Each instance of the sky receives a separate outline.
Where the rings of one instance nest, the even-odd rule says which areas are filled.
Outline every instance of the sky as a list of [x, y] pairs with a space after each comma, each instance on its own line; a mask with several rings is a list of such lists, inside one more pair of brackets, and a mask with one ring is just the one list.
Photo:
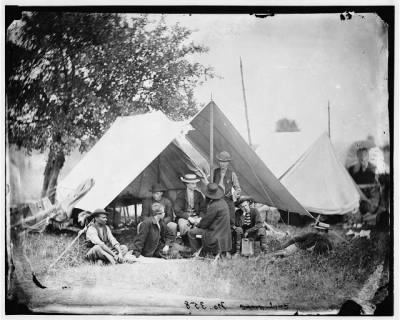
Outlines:
[[372, 135], [379, 146], [389, 142], [388, 120], [387, 63], [388, 59], [387, 30], [384, 23], [377, 15], [370, 13], [359, 15], [353, 15], [353, 19], [341, 21], [339, 14], [281, 14], [263, 19], [244, 14], [234, 15], [167, 15], [167, 21], [172, 24], [177, 22], [194, 30], [192, 37], [194, 41], [209, 48], [209, 53], [191, 57], [195, 61], [212, 66], [219, 77], [210, 80], [196, 89], [195, 96], [200, 103], [208, 103], [212, 98], [247, 140], [244, 105], [239, 62], [241, 57], [242, 61], [251, 133], [253, 144], [261, 144], [275, 128], [276, 121], [282, 118], [288, 118], [296, 121], [301, 131], [309, 133], [309, 137], [316, 137], [328, 128], [328, 101], [331, 109], [331, 140], [339, 149], [343, 149], [356, 140], [366, 139], [367, 135]]

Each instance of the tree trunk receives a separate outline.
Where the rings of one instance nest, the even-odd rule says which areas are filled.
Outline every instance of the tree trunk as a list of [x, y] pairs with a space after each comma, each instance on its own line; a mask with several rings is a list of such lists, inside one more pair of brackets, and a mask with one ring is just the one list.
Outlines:
[[44, 197], [48, 197], [53, 204], [55, 203], [56, 190], [58, 179], [59, 174], [63, 166], [65, 161], [65, 157], [63, 152], [58, 152], [57, 155], [54, 151], [50, 151], [48, 157], [44, 173], [44, 179], [41, 196]]

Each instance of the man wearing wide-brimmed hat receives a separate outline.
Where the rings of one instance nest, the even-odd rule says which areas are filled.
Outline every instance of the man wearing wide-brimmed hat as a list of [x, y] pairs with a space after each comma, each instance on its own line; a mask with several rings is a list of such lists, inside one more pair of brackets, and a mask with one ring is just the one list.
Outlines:
[[314, 227], [317, 232], [309, 232], [302, 235], [291, 237], [285, 244], [281, 245], [281, 249], [268, 255], [273, 256], [287, 256], [291, 255], [300, 250], [306, 250], [316, 254], [324, 254], [329, 252], [332, 248], [332, 244], [328, 238], [327, 235], [330, 226], [327, 224], [319, 222], [314, 224]]
[[180, 178], [182, 182], [184, 182], [186, 186], [186, 190], [178, 191], [174, 205], [174, 209], [178, 224], [181, 236], [186, 237], [189, 229], [193, 226], [197, 224], [199, 219], [205, 215], [206, 211], [205, 199], [201, 193], [197, 189], [197, 183], [201, 180], [194, 174], [186, 174]]
[[232, 248], [232, 242], [229, 209], [227, 203], [223, 200], [224, 190], [215, 183], [209, 183], [205, 191], [205, 195], [208, 201], [207, 211], [205, 216], [203, 217], [195, 228], [189, 230], [188, 233], [189, 242], [191, 247], [194, 251], [198, 251], [202, 246], [205, 251], [215, 253], [224, 253], [229, 252]]
[[218, 184], [224, 191], [224, 199], [228, 205], [230, 213], [230, 218], [231, 226], [235, 225], [235, 207], [234, 203], [241, 193], [241, 189], [238, 178], [236, 174], [233, 170], [230, 165], [231, 161], [232, 161], [231, 156], [227, 151], [221, 151], [216, 157], [220, 166], [214, 170], [213, 182]]
[[125, 262], [125, 257], [128, 251], [127, 246], [120, 244], [112, 234], [110, 228], [106, 225], [108, 214], [104, 209], [97, 209], [93, 212], [92, 216], [94, 220], [93, 224], [88, 227], [86, 234], [87, 245], [91, 248], [86, 255], [87, 259], [94, 262], [100, 260], [104, 262], [113, 264]]
[[240, 254], [241, 243], [242, 237], [247, 238], [251, 238], [255, 240], [260, 240], [261, 244], [261, 249], [264, 253], [267, 249], [266, 238], [266, 233], [260, 213], [255, 207], [250, 207], [253, 202], [253, 197], [243, 195], [236, 201], [236, 205], [241, 209], [236, 211], [235, 227], [233, 226], [235, 238], [236, 250], [236, 256]]
[[150, 191], [153, 195], [151, 197], [144, 200], [142, 206], [141, 221], [152, 217], [152, 206], [155, 202], [160, 204], [164, 207], [165, 215], [163, 220], [167, 227], [167, 237], [173, 241], [176, 239], [177, 231], [177, 225], [174, 221], [173, 210], [172, 202], [167, 198], [163, 196], [165, 191], [168, 191], [161, 184], [157, 183], [152, 185]]

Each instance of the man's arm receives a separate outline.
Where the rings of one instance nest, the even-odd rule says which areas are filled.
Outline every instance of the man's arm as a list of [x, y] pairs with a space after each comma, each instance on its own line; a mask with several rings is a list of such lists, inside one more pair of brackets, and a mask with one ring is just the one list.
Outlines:
[[210, 206], [208, 211], [206, 215], [203, 217], [198, 225], [198, 228], [207, 229], [212, 223], [215, 219], [217, 215], [218, 211], [216, 207]]
[[260, 213], [255, 207], [253, 213], [255, 215], [254, 220], [255, 218], [255, 225], [247, 230], [246, 232], [249, 233], [251, 233], [263, 227], [263, 222], [262, 222]]
[[107, 235], [110, 242], [112, 246], [112, 247], [116, 249], [119, 255], [121, 253], [120, 244], [113, 235], [110, 228], [107, 225], [106, 227], [107, 231]]
[[139, 233], [136, 237], [134, 241], [134, 244], [132, 250], [136, 257], [139, 257], [141, 254], [144, 247], [145, 243], [149, 230], [149, 229], [151, 222], [145, 221], [144, 221], [139, 229]]
[[189, 214], [186, 212], [185, 211], [186, 205], [186, 201], [185, 192], [187, 191], [182, 192], [182, 191], [177, 194], [177, 196], [174, 206], [175, 216], [176, 214], [177, 218], [182, 218], [187, 219], [189, 218]]
[[238, 178], [235, 172], [232, 171], [232, 178], [233, 188], [234, 188], [236, 193], [236, 197], [240, 197], [241, 193], [241, 189]]

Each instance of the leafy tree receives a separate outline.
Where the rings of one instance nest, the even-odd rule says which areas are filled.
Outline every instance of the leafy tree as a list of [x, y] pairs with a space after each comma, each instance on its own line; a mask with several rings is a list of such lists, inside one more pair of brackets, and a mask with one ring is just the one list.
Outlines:
[[295, 120], [290, 120], [286, 118], [281, 118], [283, 119], [278, 120], [276, 124], [276, 132], [295, 132], [300, 131]]
[[97, 14], [57, 12], [30, 12], [23, 14], [18, 27], [9, 34], [6, 44], [7, 116], [8, 141], [24, 148], [29, 152], [33, 149], [42, 151], [49, 150], [41, 196], [49, 196], [54, 202], [54, 194], [58, 176], [67, 155], [78, 146], [81, 152], [87, 150], [102, 134], [118, 116], [147, 112], [153, 109], [160, 110], [177, 121], [197, 113], [197, 104], [193, 95], [193, 88], [214, 75], [212, 69], [189, 61], [189, 55], [207, 52], [207, 48], [190, 42], [191, 31], [179, 25], [168, 26], [162, 17], [157, 21], [152, 21], [145, 15], [132, 16], [106, 13]]

